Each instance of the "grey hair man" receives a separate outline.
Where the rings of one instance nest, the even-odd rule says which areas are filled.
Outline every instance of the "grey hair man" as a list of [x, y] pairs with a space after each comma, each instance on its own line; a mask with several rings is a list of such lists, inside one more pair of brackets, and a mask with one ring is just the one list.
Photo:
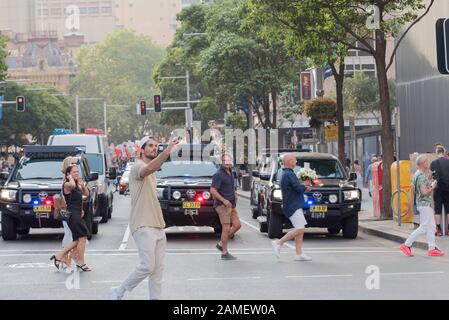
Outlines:
[[431, 182], [426, 174], [429, 168], [429, 161], [425, 155], [418, 156], [416, 163], [418, 168], [412, 180], [414, 192], [414, 203], [416, 203], [417, 209], [420, 215], [420, 225], [418, 229], [416, 229], [400, 247], [401, 251], [405, 254], [410, 257], [414, 256], [411, 250], [411, 247], [418, 237], [425, 234], [427, 238], [428, 246], [428, 256], [435, 257], [444, 256], [444, 252], [439, 249], [436, 245], [435, 238], [435, 229], [436, 225], [435, 223], [434, 212], [431, 206], [432, 200], [432, 193], [438, 185], [436, 179]]

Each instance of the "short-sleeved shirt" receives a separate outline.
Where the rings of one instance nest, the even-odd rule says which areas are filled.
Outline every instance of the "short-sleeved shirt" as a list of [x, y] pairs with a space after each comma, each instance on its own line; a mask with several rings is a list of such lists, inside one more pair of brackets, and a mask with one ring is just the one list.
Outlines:
[[[214, 175], [212, 179], [212, 183], [211, 187], [217, 189], [218, 193], [223, 197], [229, 201], [230, 201], [234, 209], [236, 207], [235, 188], [235, 183], [233, 173], [229, 174], [223, 167], [220, 167], [218, 171]], [[214, 208], [224, 204], [219, 200], [214, 198]]]
[[288, 168], [284, 168], [282, 172], [282, 176], [280, 180], [280, 183], [283, 200], [283, 212], [285, 216], [289, 218], [299, 209], [304, 209], [304, 194], [306, 190], [305, 186], [299, 180], [292, 169]]
[[429, 186], [430, 188], [430, 182], [426, 175], [422, 172], [418, 170], [415, 174], [412, 181], [414, 186], [416, 197], [416, 205], [419, 206], [431, 206], [432, 200], [432, 191], [429, 195], [425, 196], [424, 196], [421, 191], [421, 186]]
[[163, 229], [165, 227], [165, 223], [157, 195], [156, 187], [157, 185], [156, 178], [153, 173], [144, 178], [139, 177], [139, 173], [141, 169], [146, 164], [140, 160], [132, 167], [129, 178], [129, 183], [131, 198], [130, 230], [133, 234], [138, 229], [144, 227], [150, 227]]

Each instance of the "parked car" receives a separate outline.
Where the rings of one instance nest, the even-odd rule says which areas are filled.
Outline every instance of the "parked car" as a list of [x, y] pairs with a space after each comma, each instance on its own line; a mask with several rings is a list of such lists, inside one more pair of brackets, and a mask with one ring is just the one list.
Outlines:
[[124, 172], [120, 179], [119, 186], [119, 192], [121, 195], [125, 195], [129, 194], [129, 180], [130, 170]]
[[16, 240], [17, 234], [24, 235], [29, 233], [31, 228], [62, 228], [62, 222], [53, 218], [54, 211], [53, 196], [62, 192], [63, 175], [61, 171], [63, 159], [69, 156], [78, 157], [77, 163], [82, 179], [87, 182], [87, 186], [90, 192], [89, 196], [83, 198], [83, 209], [85, 213], [84, 218], [91, 234], [98, 234], [98, 224], [101, 219], [97, 214], [96, 207], [98, 200], [97, 185], [98, 173], [92, 172], [81, 147], [74, 147], [24, 146], [25, 156], [20, 159], [10, 174], [3, 172], [0, 176], [2, 183], [0, 194], [0, 203], [2, 234], [3, 240]]
[[[297, 159], [297, 167], [293, 170], [296, 172], [305, 167], [313, 169], [317, 172], [318, 178], [312, 187], [312, 191], [305, 194], [305, 204], [304, 212], [309, 227], [327, 228], [329, 233], [338, 234], [342, 230], [344, 238], [356, 239], [358, 232], [358, 214], [361, 208], [361, 190], [355, 187], [356, 174], [348, 176], [344, 168], [336, 157], [330, 154], [306, 152], [295, 152]], [[280, 183], [282, 176], [282, 163], [284, 154], [292, 152], [291, 151], [275, 153], [265, 159], [265, 163], [259, 166], [261, 171], [257, 172], [259, 179], [257, 193], [257, 205], [253, 209], [257, 214], [261, 232], [268, 232], [269, 238], [281, 238], [284, 229], [292, 228], [290, 221], [283, 215], [282, 200], [282, 193], [280, 189]]]

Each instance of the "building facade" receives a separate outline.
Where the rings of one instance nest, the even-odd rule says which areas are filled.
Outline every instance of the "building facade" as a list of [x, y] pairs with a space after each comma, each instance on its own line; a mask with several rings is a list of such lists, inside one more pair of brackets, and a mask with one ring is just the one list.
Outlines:
[[449, 17], [449, 1], [436, 1], [429, 13], [423, 20], [418, 23], [404, 39], [398, 51], [396, 59], [397, 101], [400, 108], [400, 159], [409, 159], [410, 154], [416, 152], [420, 153], [433, 151], [435, 142], [440, 142], [449, 147], [449, 127], [448, 123], [449, 115], [449, 75], [440, 75], [437, 65], [436, 40], [436, 20]]

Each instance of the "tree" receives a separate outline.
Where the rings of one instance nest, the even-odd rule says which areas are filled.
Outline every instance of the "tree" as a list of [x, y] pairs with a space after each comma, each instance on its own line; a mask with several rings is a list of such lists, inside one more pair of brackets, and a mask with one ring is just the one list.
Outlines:
[[[109, 139], [117, 144], [127, 140], [139, 138], [151, 130], [161, 132], [165, 130], [159, 123], [159, 116], [153, 113], [144, 118], [136, 114], [136, 104], [144, 98], [149, 106], [150, 99], [156, 92], [152, 77], [153, 69], [163, 58], [164, 50], [158, 46], [149, 38], [129, 30], [123, 29], [111, 34], [95, 46], [81, 49], [78, 55], [78, 60], [80, 67], [80, 72], [71, 84], [71, 93], [80, 97], [104, 99], [108, 104], [119, 105], [128, 105], [128, 109], [120, 108], [108, 108], [108, 115]], [[80, 119], [81, 127], [95, 127], [103, 128], [103, 101], [80, 101]]]
[[[369, 113], [373, 115], [373, 117], [377, 119], [379, 125], [381, 125], [380, 119], [378, 117], [380, 111], [379, 102], [379, 91], [378, 82], [375, 76], [369, 75], [363, 72], [356, 72], [353, 78], [347, 78], [344, 90], [344, 102], [345, 108], [351, 115], [361, 115]], [[390, 103], [391, 107], [395, 106], [395, 96], [394, 83], [391, 79], [389, 82], [390, 92], [393, 92], [390, 96]]]
[[0, 36], [0, 81], [4, 81], [6, 79], [7, 73], [7, 66], [5, 60], [7, 56], [7, 52], [6, 48], [7, 42], [7, 38], [1, 35]]
[[72, 119], [69, 109], [68, 103], [61, 97], [53, 96], [58, 92], [54, 91], [27, 91], [28, 87], [12, 83], [8, 83], [5, 92], [5, 100], [14, 101], [17, 96], [25, 95], [26, 101], [26, 111], [22, 113], [18, 113], [13, 105], [5, 106], [4, 111], [3, 120], [1, 120], [0, 133], [0, 140], [7, 145], [30, 143], [26, 138], [26, 135], [31, 135], [31, 142], [36, 142], [45, 145], [51, 132], [54, 128], [68, 128]]
[[214, 2], [207, 14], [207, 27], [206, 31], [211, 45], [202, 52], [200, 63], [202, 73], [210, 86], [231, 105], [238, 101], [244, 101], [252, 106], [264, 128], [277, 128], [277, 98], [284, 87], [295, 79], [299, 65], [292, 57], [288, 56], [282, 43], [271, 43], [265, 40], [247, 26], [245, 19], [245, 14], [241, 12], [242, 0], [219, 0]]
[[[394, 153], [394, 141], [390, 103], [390, 92], [388, 84], [387, 72], [392, 65], [398, 48], [405, 36], [423, 17], [427, 15], [436, 0], [335, 0], [331, 1], [325, 0], [256, 0], [268, 3], [278, 3], [292, 10], [304, 10], [313, 14], [318, 11], [327, 18], [320, 23], [333, 26], [336, 30], [343, 29], [354, 41], [343, 39], [337, 34], [324, 34], [321, 40], [330, 43], [344, 45], [351, 49], [359, 50], [369, 53], [374, 57], [376, 64], [379, 88], [379, 100], [382, 122], [382, 133], [381, 137], [383, 158], [383, 194], [382, 217], [392, 218], [391, 199], [391, 187], [390, 176]], [[397, 38], [393, 47], [391, 54], [387, 57], [387, 42], [388, 38]], [[296, 21], [296, 25], [300, 26], [302, 21]], [[378, 20], [373, 22], [373, 18]]]

